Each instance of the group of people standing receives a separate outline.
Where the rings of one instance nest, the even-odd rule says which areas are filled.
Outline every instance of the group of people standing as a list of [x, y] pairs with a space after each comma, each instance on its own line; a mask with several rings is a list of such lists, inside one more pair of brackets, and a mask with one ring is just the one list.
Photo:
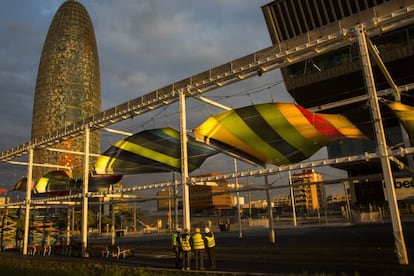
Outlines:
[[204, 234], [202, 234], [200, 228], [196, 227], [194, 234], [190, 234], [189, 229], [184, 229], [183, 234], [180, 228], [176, 229], [172, 236], [172, 249], [175, 254], [175, 267], [180, 269], [180, 267], [184, 270], [191, 270], [191, 255], [194, 251], [195, 263], [195, 270], [204, 270], [204, 253], [207, 252], [209, 263], [209, 270], [216, 270], [215, 239], [213, 232], [207, 226], [204, 230]]

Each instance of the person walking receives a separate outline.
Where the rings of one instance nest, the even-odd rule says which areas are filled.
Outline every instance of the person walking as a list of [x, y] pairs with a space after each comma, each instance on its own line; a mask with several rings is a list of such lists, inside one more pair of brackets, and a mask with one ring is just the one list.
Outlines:
[[174, 252], [175, 256], [175, 268], [180, 268], [180, 261], [181, 249], [180, 238], [181, 228], [177, 228], [175, 232], [172, 235], [171, 240], [172, 252]]
[[209, 263], [209, 269], [211, 270], [215, 270], [216, 268], [216, 257], [215, 248], [216, 244], [214, 234], [210, 229], [211, 228], [207, 227], [203, 230], [205, 230], [205, 236], [204, 234], [205, 243], [205, 247], [208, 255]]
[[187, 228], [183, 230], [185, 231], [184, 232], [180, 237], [180, 242], [182, 254], [182, 270], [190, 270], [191, 256], [191, 244], [190, 242], [191, 238], [190, 233], [188, 228]]
[[195, 232], [192, 237], [192, 247], [194, 251], [195, 255], [195, 269], [198, 270], [204, 270], [204, 266], [203, 262], [205, 246], [204, 241], [203, 235], [201, 233], [200, 228], [196, 227]]

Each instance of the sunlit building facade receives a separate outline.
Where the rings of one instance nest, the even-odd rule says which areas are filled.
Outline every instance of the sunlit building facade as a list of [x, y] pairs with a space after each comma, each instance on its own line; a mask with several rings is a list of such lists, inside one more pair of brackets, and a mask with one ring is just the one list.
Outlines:
[[[226, 180], [220, 180], [216, 182], [205, 182], [195, 183], [189, 186], [189, 203], [192, 212], [199, 213], [204, 211], [208, 211], [230, 209], [234, 207], [232, 195], [228, 193], [229, 187]], [[175, 208], [174, 191], [172, 190], [162, 190], [156, 193], [158, 198], [157, 202], [157, 211], [170, 210]], [[178, 199], [178, 208], [182, 210], [182, 201], [180, 197]], [[215, 173], [208, 174], [209, 176], [218, 174]]]
[[[69, 0], [62, 4], [53, 18], [46, 37], [41, 55], [36, 84], [32, 122], [32, 139], [39, 138], [55, 131], [60, 130], [99, 112], [101, 108], [100, 73], [97, 47], [94, 30], [89, 14], [82, 4], [77, 1]], [[36, 149], [34, 155], [34, 163], [47, 163], [73, 167], [73, 177], [81, 176], [83, 156], [70, 153], [54, 152], [43, 149]], [[82, 135], [63, 141], [54, 147], [69, 151], [84, 151], [84, 139]], [[99, 131], [91, 132], [90, 141], [90, 153], [100, 153], [100, 138]], [[33, 173], [34, 181], [51, 169], [35, 167]]]
[[198, 184], [190, 186], [190, 208], [196, 212], [200, 212], [207, 209], [213, 210], [218, 209], [232, 209], [232, 199], [231, 194], [228, 193], [228, 188], [226, 187], [214, 185], [196, 185]]
[[162, 190], [158, 192], [157, 193], [157, 197], [159, 197], [159, 199], [157, 201], [157, 209], [158, 211], [165, 210], [170, 210], [175, 208], [175, 204], [176, 200], [174, 198], [174, 191], [170, 189], [171, 190]]
[[309, 170], [304, 170], [300, 173], [294, 174], [291, 177], [293, 188], [294, 199], [296, 208], [300, 209], [304, 212], [312, 211], [320, 209], [326, 208], [326, 192], [324, 184], [321, 184], [323, 178], [321, 174], [317, 173], [311, 169], [307, 169]]

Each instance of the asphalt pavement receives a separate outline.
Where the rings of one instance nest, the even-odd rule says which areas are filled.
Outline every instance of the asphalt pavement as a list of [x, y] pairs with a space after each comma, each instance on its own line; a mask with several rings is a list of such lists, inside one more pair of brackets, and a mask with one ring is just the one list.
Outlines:
[[[241, 238], [239, 231], [230, 226], [230, 231], [216, 231], [217, 271], [236, 273], [243, 275], [330, 275], [414, 275], [414, 222], [405, 222], [403, 226], [405, 240], [409, 261], [409, 265], [400, 265], [394, 249], [394, 241], [391, 223], [361, 224], [356, 225], [348, 224], [321, 224], [293, 227], [283, 227], [275, 229], [276, 243], [270, 242], [269, 229], [263, 228], [251, 228], [243, 229]], [[80, 258], [86, 262], [108, 262], [139, 267], [150, 267], [158, 269], [174, 269], [174, 256], [170, 249], [170, 236], [167, 232], [147, 235], [127, 235], [123, 237], [117, 237], [116, 244], [133, 251], [133, 255], [123, 259], [107, 259], [100, 257]], [[68, 261], [81, 257], [41, 256], [20, 256], [24, 258], [37, 258], [41, 260], [56, 258]], [[89, 240], [90, 244], [110, 244], [110, 238], [97, 238]]]
[[[367, 275], [414, 275], [414, 227], [414, 222], [407, 222], [402, 224], [409, 259], [413, 264], [405, 265], [400, 265], [394, 249], [394, 241], [391, 223], [361, 224], [356, 225], [348, 224], [321, 224], [292, 227], [275, 228], [275, 243], [271, 243], [269, 238], [270, 230], [265, 228], [249, 228], [243, 229], [241, 238], [239, 231], [232, 228], [228, 231], [215, 231], [217, 249], [217, 269], [221, 271], [272, 274], [285, 274], [292, 273], [313, 275], [318, 274]], [[166, 234], [156, 234], [144, 236], [119, 238], [117, 242], [122, 246], [131, 248], [134, 252], [136, 261], [151, 266], [169, 268], [173, 268], [173, 256], [170, 250], [170, 236]]]

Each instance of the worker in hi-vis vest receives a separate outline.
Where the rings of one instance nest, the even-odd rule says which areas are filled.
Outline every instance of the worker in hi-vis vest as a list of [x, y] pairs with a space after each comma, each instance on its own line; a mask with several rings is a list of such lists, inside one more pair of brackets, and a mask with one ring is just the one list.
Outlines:
[[203, 261], [205, 248], [204, 239], [203, 235], [201, 233], [200, 228], [196, 227], [195, 232], [192, 236], [192, 248], [195, 254], [195, 269], [198, 270], [204, 270], [204, 268]]
[[215, 270], [216, 268], [216, 257], [215, 248], [216, 244], [214, 235], [212, 231], [211, 231], [209, 227], [205, 227], [205, 233], [204, 237], [205, 241], [205, 247], [208, 255], [209, 263], [209, 269], [211, 270]]
[[190, 242], [191, 238], [190, 233], [188, 228], [184, 229], [184, 233], [180, 236], [180, 241], [182, 253], [182, 270], [190, 270], [191, 256], [191, 244]]

